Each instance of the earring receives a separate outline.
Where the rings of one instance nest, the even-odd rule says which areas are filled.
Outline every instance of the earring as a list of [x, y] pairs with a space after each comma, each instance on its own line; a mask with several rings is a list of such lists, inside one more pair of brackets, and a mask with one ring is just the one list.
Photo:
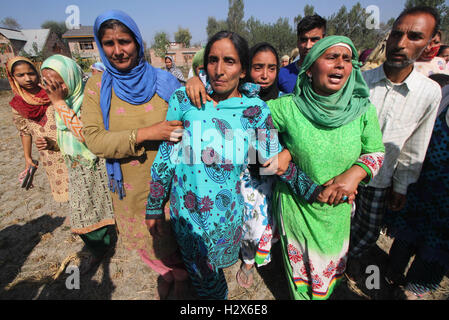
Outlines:
[[308, 78], [309, 81], [312, 82], [312, 74], [308, 72], [306, 72], [306, 74]]

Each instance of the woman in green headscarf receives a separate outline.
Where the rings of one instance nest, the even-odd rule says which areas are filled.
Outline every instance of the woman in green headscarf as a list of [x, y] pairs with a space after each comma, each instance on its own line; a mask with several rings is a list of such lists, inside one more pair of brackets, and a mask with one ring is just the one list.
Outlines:
[[110, 236], [107, 226], [115, 224], [111, 197], [108, 188], [108, 180], [104, 161], [96, 157], [87, 147], [81, 130], [82, 126], [80, 116], [84, 93], [84, 86], [81, 69], [73, 59], [60, 55], [54, 55], [45, 60], [41, 67], [44, 85], [42, 86], [46, 91], [56, 111], [55, 115], [57, 131], [57, 142], [65, 160], [69, 173], [69, 199], [71, 207], [70, 219], [72, 233], [79, 234], [92, 254], [92, 258], [88, 261], [86, 271], [101, 259], [110, 247]]
[[201, 50], [196, 53], [192, 61], [192, 66], [193, 72], [195, 76], [199, 76], [200, 74], [200, 70], [204, 69], [204, 53], [205, 49], [203, 47]]
[[286, 184], [277, 183], [274, 198], [275, 215], [280, 229], [282, 249], [292, 299], [325, 299], [329, 297], [345, 271], [349, 242], [351, 211], [351, 205], [347, 201], [348, 197], [353, 197], [359, 183], [366, 183], [376, 175], [382, 165], [384, 149], [375, 107], [369, 102], [369, 90], [361, 74], [356, 50], [351, 40], [341, 36], [329, 36], [316, 43], [306, 57], [299, 75], [294, 93], [269, 102], [274, 125], [278, 130], [295, 163], [313, 180], [327, 186], [318, 199], [324, 203], [309, 204], [290, 190]]

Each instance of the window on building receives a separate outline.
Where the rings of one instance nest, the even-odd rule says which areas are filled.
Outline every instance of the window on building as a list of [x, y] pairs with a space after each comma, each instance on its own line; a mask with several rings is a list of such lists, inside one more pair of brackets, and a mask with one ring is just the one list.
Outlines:
[[79, 42], [80, 50], [92, 50], [93, 48], [93, 43], [91, 42]]

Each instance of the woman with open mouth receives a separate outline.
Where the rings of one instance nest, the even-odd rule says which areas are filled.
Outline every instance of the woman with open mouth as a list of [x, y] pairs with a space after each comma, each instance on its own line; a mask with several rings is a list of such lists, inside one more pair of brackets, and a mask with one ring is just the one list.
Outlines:
[[349, 244], [351, 213], [351, 205], [345, 200], [355, 194], [359, 183], [366, 183], [377, 174], [383, 162], [384, 146], [375, 108], [369, 100], [369, 90], [361, 74], [357, 51], [350, 39], [342, 36], [329, 36], [316, 43], [305, 59], [293, 94], [270, 101], [269, 106], [272, 113], [274, 126], [278, 129], [285, 146], [290, 152], [295, 163], [316, 182], [328, 186], [331, 195], [324, 195], [324, 203], [307, 203], [299, 197], [285, 184], [277, 183], [274, 193], [274, 209], [280, 231], [283, 256], [292, 298], [299, 300], [326, 299], [330, 296], [345, 271]]

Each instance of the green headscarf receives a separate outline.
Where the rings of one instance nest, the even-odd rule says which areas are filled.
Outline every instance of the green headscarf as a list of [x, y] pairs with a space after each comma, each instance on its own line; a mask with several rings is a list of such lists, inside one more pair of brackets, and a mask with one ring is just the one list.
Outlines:
[[195, 54], [193, 59], [192, 62], [192, 67], [193, 71], [196, 76], [200, 76], [197, 74], [196, 73], [196, 68], [202, 65], [204, 65], [204, 55], [205, 49], [203, 48]]
[[[52, 69], [60, 75], [68, 89], [68, 94], [65, 100], [67, 106], [75, 112], [78, 117], [80, 117], [80, 111], [84, 95], [84, 83], [82, 80], [82, 73], [81, 69], [74, 60], [62, 55], [53, 55], [44, 61], [40, 69]], [[93, 167], [96, 161], [97, 157], [89, 150], [85, 144], [77, 140], [66, 126], [56, 111], [55, 113], [55, 117], [57, 129], [57, 142], [63, 155], [71, 161], [77, 161], [89, 167]]]
[[[307, 55], [302, 65], [294, 91], [294, 97], [293, 99], [303, 115], [307, 117], [310, 121], [321, 126], [329, 128], [336, 128], [351, 122], [366, 112], [371, 103], [369, 99], [369, 89], [361, 73], [357, 50], [352, 42], [349, 38], [342, 36], [329, 36], [322, 39], [315, 44]], [[337, 92], [329, 96], [323, 96], [319, 95], [313, 90], [312, 83], [306, 73], [316, 60], [325, 53], [328, 48], [339, 43], [343, 43], [349, 45], [352, 50], [352, 72], [344, 86]]]

